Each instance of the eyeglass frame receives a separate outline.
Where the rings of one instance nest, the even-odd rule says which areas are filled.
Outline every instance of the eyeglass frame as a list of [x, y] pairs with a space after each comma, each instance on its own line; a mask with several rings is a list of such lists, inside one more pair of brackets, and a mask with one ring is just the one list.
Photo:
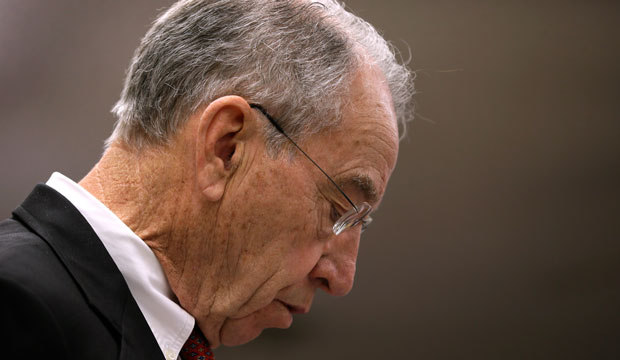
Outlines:
[[372, 219], [369, 215], [372, 210], [372, 206], [366, 202], [362, 202], [359, 207], [349, 198], [344, 191], [318, 164], [285, 132], [276, 119], [267, 112], [261, 105], [254, 103], [249, 103], [250, 107], [260, 111], [276, 129], [280, 133], [287, 139], [314, 165], [326, 176], [330, 183], [334, 185], [338, 191], [353, 208], [341, 215], [339, 219], [334, 224], [332, 228], [335, 235], [339, 235], [343, 231], [362, 223], [362, 233], [372, 221]]

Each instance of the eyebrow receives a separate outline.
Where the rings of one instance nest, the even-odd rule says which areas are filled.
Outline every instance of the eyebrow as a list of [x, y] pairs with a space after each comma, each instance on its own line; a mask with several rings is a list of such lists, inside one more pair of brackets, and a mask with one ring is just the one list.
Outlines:
[[347, 185], [355, 187], [363, 195], [365, 200], [371, 204], [375, 204], [379, 199], [377, 188], [374, 182], [370, 176], [363, 174], [358, 173], [358, 174], [344, 176], [342, 177], [337, 177], [335, 181], [341, 185], [341, 187], [346, 187]]

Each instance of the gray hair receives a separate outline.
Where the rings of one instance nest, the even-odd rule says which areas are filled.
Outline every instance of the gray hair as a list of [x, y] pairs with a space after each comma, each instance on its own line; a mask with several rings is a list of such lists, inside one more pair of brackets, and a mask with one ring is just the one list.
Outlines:
[[[338, 123], [348, 88], [357, 69], [364, 63], [371, 62], [381, 69], [390, 88], [398, 121], [403, 125], [412, 115], [410, 102], [413, 91], [412, 76], [408, 69], [396, 61], [393, 49], [369, 23], [348, 12], [336, 0], [307, 1], [249, 0], [184, 0], [176, 3], [156, 19], [136, 50], [128, 71], [121, 97], [111, 111], [118, 117], [115, 128], [106, 145], [119, 140], [138, 148], [150, 144], [165, 144], [188, 117], [202, 105], [226, 95], [240, 95], [252, 103], [260, 104], [274, 115], [288, 134], [297, 140]], [[284, 139], [266, 122], [265, 128], [270, 150], [279, 147]]]

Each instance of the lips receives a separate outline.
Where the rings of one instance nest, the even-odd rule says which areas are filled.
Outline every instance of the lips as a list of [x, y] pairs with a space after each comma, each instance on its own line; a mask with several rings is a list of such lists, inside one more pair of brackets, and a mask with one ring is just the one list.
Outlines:
[[309, 306], [298, 305], [290, 304], [284, 301], [280, 300], [277, 300], [282, 304], [288, 309], [291, 314], [305, 314], [309, 312]]

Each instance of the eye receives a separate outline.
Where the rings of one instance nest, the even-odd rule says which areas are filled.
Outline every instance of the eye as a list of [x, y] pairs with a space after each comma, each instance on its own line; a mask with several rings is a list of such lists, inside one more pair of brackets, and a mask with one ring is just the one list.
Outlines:
[[332, 203], [330, 207], [331, 207], [330, 212], [330, 217], [333, 223], [335, 223], [341, 218], [342, 214], [338, 209], [336, 205]]

